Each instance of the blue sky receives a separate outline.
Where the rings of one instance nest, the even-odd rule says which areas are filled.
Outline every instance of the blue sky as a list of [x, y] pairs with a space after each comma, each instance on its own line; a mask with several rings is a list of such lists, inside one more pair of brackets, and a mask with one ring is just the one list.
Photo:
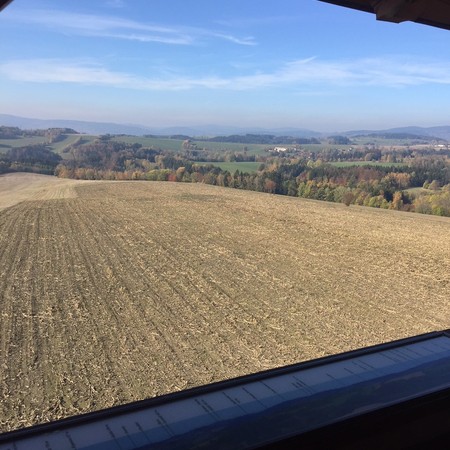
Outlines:
[[412, 23], [394, 24], [376, 21], [373, 15], [312, 0], [82, 0], [72, 1], [50, 0], [14, 0], [0, 15], [0, 113], [47, 119], [70, 119], [137, 124], [153, 127], [215, 124], [231, 126], [278, 128], [288, 127], [305, 128], [321, 131], [338, 131], [363, 128], [376, 129], [410, 125], [424, 126], [450, 125], [450, 32]]

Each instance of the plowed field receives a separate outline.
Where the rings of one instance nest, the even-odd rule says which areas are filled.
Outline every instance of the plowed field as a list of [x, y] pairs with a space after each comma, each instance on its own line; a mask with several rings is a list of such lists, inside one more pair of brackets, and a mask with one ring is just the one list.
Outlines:
[[51, 194], [27, 196], [31, 199], [0, 210], [0, 431], [131, 401], [260, 370], [429, 331], [447, 328], [450, 324], [450, 219], [288, 198], [201, 185], [148, 182], [89, 183], [70, 185], [71, 198], [54, 198]]
[[61, 198], [68, 198], [77, 197], [73, 186], [87, 184], [90, 182], [65, 179], [60, 179], [43, 175], [28, 173], [12, 173], [0, 176], [0, 210], [9, 207], [26, 200], [45, 200]]

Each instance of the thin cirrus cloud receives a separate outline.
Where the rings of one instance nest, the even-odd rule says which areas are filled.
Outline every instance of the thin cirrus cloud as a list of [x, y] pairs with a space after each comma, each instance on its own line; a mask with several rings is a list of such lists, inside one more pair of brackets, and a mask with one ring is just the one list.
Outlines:
[[287, 63], [272, 71], [262, 72], [229, 77], [221, 76], [165, 76], [160, 78], [113, 71], [91, 60], [75, 61], [55, 59], [12, 60], [0, 64], [0, 74], [12, 80], [25, 82], [48, 83], [66, 83], [105, 86], [118, 88], [157, 91], [188, 90], [198, 88], [248, 91], [258, 89], [290, 87], [319, 87], [323, 88], [340, 87], [374, 86], [395, 88], [431, 84], [450, 84], [450, 63], [426, 63], [403, 61], [392, 58], [363, 59], [350, 61], [322, 61], [317, 58], [308, 58]]
[[105, 3], [106, 6], [112, 8], [121, 8], [125, 7], [125, 2], [122, 0], [107, 0]]
[[50, 10], [35, 10], [30, 12], [25, 16], [10, 14], [9, 18], [17, 22], [28, 23], [44, 27], [53, 31], [65, 34], [73, 34], [86, 37], [109, 38], [180, 45], [192, 45], [198, 43], [207, 38], [213, 38], [228, 41], [240, 45], [251, 46], [258, 45], [253, 37], [240, 37], [203, 28], [176, 26], [164, 26], [115, 17]]
[[219, 25], [230, 27], [236, 27], [243, 28], [257, 26], [268, 26], [272, 27], [276, 24], [290, 23], [295, 22], [299, 20], [299, 16], [293, 15], [279, 15], [277, 16], [253, 17], [236, 17], [229, 19], [221, 19], [214, 21]]

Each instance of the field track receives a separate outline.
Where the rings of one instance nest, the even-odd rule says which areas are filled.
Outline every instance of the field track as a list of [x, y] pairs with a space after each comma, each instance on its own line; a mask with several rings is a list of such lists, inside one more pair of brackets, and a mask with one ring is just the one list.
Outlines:
[[[297, 199], [196, 184], [146, 182], [78, 182], [37, 176], [43, 184], [31, 189], [35, 175], [14, 175], [20, 178], [17, 200], [9, 183], [9, 208], [5, 200], [0, 211], [0, 431], [123, 403], [214, 381], [407, 336], [450, 327], [450, 219]], [[0, 177], [0, 198], [5, 194], [5, 177]]]

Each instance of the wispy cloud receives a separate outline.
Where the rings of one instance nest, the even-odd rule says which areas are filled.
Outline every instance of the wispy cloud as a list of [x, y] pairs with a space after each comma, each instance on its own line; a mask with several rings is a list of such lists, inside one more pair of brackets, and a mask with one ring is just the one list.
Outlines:
[[[16, 21], [26, 23], [32, 23], [60, 33], [91, 37], [108, 38], [181, 45], [190, 45], [210, 39], [226, 40], [235, 44], [251, 46], [256, 44], [254, 37], [241, 37], [204, 28], [177, 26], [167, 26], [136, 21], [118, 17], [76, 13], [53, 10], [29, 10], [26, 15], [9, 14], [9, 18]], [[118, 5], [122, 2], [112, 2]]]
[[213, 32], [207, 32], [209, 35], [222, 39], [241, 45], [245, 45], [252, 46], [257, 44], [252, 36], [241, 38], [236, 37], [228, 34]]
[[125, 7], [125, 3], [124, 0], [107, 0], [105, 3], [106, 6], [112, 8], [121, 8]]
[[162, 77], [149, 77], [122, 72], [115, 72], [92, 60], [80, 60], [72, 61], [56, 59], [15, 60], [0, 63], [0, 74], [17, 81], [44, 83], [69, 83], [99, 85], [119, 88], [160, 91], [187, 90], [196, 88], [232, 90], [249, 90], [284, 87], [289, 86], [296, 89], [371, 86], [389, 87], [393, 88], [431, 84], [450, 84], [450, 62], [411, 62], [406, 59], [392, 58], [363, 59], [350, 61], [322, 61], [317, 58], [308, 58], [287, 63], [272, 71], [248, 74], [233, 77], [213, 76], [205, 77], [170, 75], [166, 74]]
[[53, 59], [35, 59], [33, 60], [16, 60], [0, 64], [0, 73], [16, 81], [43, 83], [69, 83], [94, 85], [143, 90], [184, 90], [199, 87], [213, 88], [226, 87], [227, 81], [219, 78], [191, 78], [175, 77], [170, 79], [166, 77], [160, 79], [143, 77], [125, 73], [111, 71], [101, 65], [91, 61], [72, 61]]
[[280, 15], [278, 16], [252, 17], [235, 17], [228, 19], [220, 19], [215, 21], [217, 24], [229, 27], [238, 28], [245, 28], [257, 26], [273, 26], [279, 24], [297, 22], [301, 17], [294, 15]]
[[232, 81], [240, 89], [248, 89], [260, 87], [283, 85], [315, 85], [348, 87], [366, 86], [401, 87], [428, 84], [450, 84], [450, 63], [444, 62], [416, 61], [405, 58], [380, 57], [378, 58], [368, 58], [349, 60], [340, 60], [334, 61], [311, 58], [289, 62], [283, 65], [275, 71], [237, 77]]

